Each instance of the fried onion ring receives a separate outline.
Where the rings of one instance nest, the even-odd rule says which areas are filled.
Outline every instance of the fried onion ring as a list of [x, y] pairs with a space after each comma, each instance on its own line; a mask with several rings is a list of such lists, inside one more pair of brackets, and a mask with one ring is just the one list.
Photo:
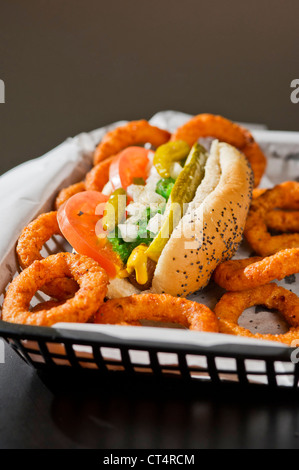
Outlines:
[[273, 231], [280, 232], [295, 233], [299, 233], [299, 211], [289, 211], [277, 210], [275, 211], [270, 211], [266, 216], [266, 224], [268, 228]]
[[[299, 219], [297, 209], [298, 211], [298, 203], [292, 201], [288, 201], [288, 209], [295, 209], [295, 211], [289, 211], [277, 210], [269, 211], [266, 215], [265, 221], [268, 228], [269, 229], [276, 232], [283, 232], [294, 233], [299, 232]], [[253, 190], [253, 199], [255, 199], [267, 191], [267, 189], [257, 188]]]
[[32, 312], [38, 312], [42, 310], [50, 310], [51, 308], [59, 306], [63, 304], [65, 302], [63, 301], [48, 300], [48, 301], [41, 302], [37, 304], [32, 308], [29, 310]]
[[[69, 253], [60, 253], [48, 257], [40, 261], [36, 261], [23, 271], [13, 280], [8, 289], [4, 300], [2, 312], [2, 318], [4, 321], [23, 324], [46, 326], [50, 326], [58, 322], [87, 322], [99, 308], [103, 302], [107, 292], [108, 277], [105, 271], [93, 260], [85, 256]], [[30, 301], [36, 292], [42, 288], [45, 283], [52, 283], [56, 278], [72, 277], [79, 285], [79, 289], [75, 294], [73, 298], [67, 300], [63, 303], [50, 308], [39, 309], [38, 306], [33, 312], [29, 310]]]
[[[291, 345], [292, 341], [299, 339], [299, 298], [293, 293], [283, 288], [278, 286], [274, 283], [240, 292], [229, 292], [223, 295], [214, 310], [219, 322], [220, 333], [273, 341], [279, 342]], [[283, 316], [290, 326], [288, 333], [275, 335], [269, 334], [252, 334], [249, 330], [238, 325], [238, 320], [244, 310], [254, 305], [263, 305], [268, 308], [278, 310]]]
[[292, 208], [299, 208], [299, 182], [289, 181], [278, 185], [271, 189], [269, 189], [252, 201], [252, 203], [245, 226], [244, 235], [247, 240], [253, 249], [258, 255], [267, 256], [274, 254], [281, 250], [291, 248], [299, 248], [299, 233], [291, 234], [285, 234], [272, 236], [268, 231], [267, 224], [267, 214], [275, 208], [283, 209]]
[[65, 202], [72, 196], [78, 193], [86, 190], [85, 183], [86, 182], [82, 181], [80, 182], [79, 182], [62, 189], [59, 193], [55, 201], [55, 206], [56, 210]]
[[58, 195], [55, 201], [55, 207], [57, 211], [62, 204], [63, 204], [71, 197], [76, 194], [88, 190], [101, 191], [105, 185], [109, 180], [109, 169], [112, 162], [115, 156], [112, 156], [94, 166], [85, 176], [85, 180], [74, 184], [67, 187], [61, 190]]
[[257, 198], [266, 192], [268, 190], [265, 188], [254, 188], [252, 194], [252, 199], [256, 199]]
[[218, 332], [218, 326], [216, 318], [213, 312], [207, 306], [192, 301], [180, 298], [174, 297], [168, 294], [137, 294], [125, 298], [109, 300], [101, 306], [94, 319], [94, 322], [103, 324], [140, 325], [140, 320], [174, 322], [182, 325], [191, 330], [210, 332]]
[[115, 157], [113, 154], [112, 156], [100, 162], [96, 165], [86, 174], [85, 183], [86, 190], [98, 191], [102, 191], [102, 190], [105, 185], [109, 180], [109, 172], [110, 166]]
[[282, 250], [271, 256], [264, 258], [258, 257], [254, 257], [246, 259], [227, 261], [218, 265], [213, 274], [214, 281], [223, 288], [229, 291], [241, 291], [257, 287], [261, 285], [265, 285], [274, 280], [281, 280], [288, 276], [299, 272], [299, 248]]
[[[44, 244], [54, 235], [61, 235], [57, 220], [57, 211], [52, 211], [52, 212], [41, 214], [26, 227], [23, 230], [18, 240], [16, 250], [20, 266], [24, 269], [31, 265], [34, 261], [43, 259], [40, 252]], [[78, 289], [78, 285], [73, 279], [65, 278], [55, 279], [50, 284], [46, 284], [42, 289], [44, 293], [59, 300], [73, 296]]]
[[118, 153], [125, 148], [133, 145], [149, 143], [155, 147], [159, 147], [161, 145], [166, 143], [170, 138], [171, 134], [167, 131], [151, 125], [145, 120], [139, 120], [137, 121], [132, 121], [107, 133], [96, 148], [94, 155], [94, 165], [95, 165], [109, 157]]
[[191, 146], [200, 138], [209, 137], [213, 137], [219, 140], [227, 143], [237, 148], [244, 153], [251, 165], [254, 175], [255, 186], [258, 186], [266, 167], [266, 157], [248, 130], [233, 122], [221, 116], [210, 114], [199, 114], [177, 129], [170, 139], [173, 140], [184, 140]]

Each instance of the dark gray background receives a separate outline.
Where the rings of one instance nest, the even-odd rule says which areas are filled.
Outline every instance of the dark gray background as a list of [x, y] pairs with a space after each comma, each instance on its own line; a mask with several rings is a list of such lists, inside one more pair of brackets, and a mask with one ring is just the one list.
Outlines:
[[152, 0], [148, 2], [137, 0], [122, 1], [76, 0], [0, 0], [0, 77], [6, 83], [6, 103], [0, 105], [0, 174], [24, 160], [39, 156], [70, 136], [93, 129], [116, 120], [147, 118], [159, 110], [172, 109], [193, 113], [207, 112], [218, 113], [235, 120], [266, 123], [270, 128], [297, 130], [299, 122], [299, 105], [290, 103], [291, 80], [299, 78], [298, 41], [299, 2], [295, 0], [256, 0], [248, 2], [237, 0], [212, 0], [205, 2], [198, 0]]

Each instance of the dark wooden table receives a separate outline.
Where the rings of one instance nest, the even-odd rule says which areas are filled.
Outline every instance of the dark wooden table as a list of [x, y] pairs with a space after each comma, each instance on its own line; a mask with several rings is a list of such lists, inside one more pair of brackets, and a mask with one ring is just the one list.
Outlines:
[[117, 375], [107, 379], [65, 372], [55, 374], [36, 371], [22, 361], [8, 346], [5, 351], [5, 363], [0, 365], [0, 448], [21, 449], [178, 449], [269, 448], [299, 448], [299, 406], [298, 393], [285, 390], [270, 393], [266, 387], [255, 386], [245, 389], [232, 385], [217, 387], [204, 383], [188, 386], [175, 379], [161, 381], [146, 378], [126, 379]]
[[[112, 0], [108, 2], [70, 0], [45, 2], [40, 0], [5, 2], [0, 0], [0, 77], [5, 83], [5, 104], [0, 104], [0, 174], [20, 163], [43, 154], [70, 136], [93, 129], [117, 120], [148, 118], [159, 110], [172, 109], [193, 113], [208, 112], [217, 113], [239, 121], [264, 123], [273, 129], [299, 130], [299, 104], [290, 103], [291, 81], [299, 76], [298, 47], [299, 2], [258, 0], [245, 3], [238, 1], [156, 0], [146, 3], [135, 0], [128, 2]], [[19, 359], [11, 349], [6, 348], [5, 363], [0, 365], [0, 448], [212, 448], [291, 448], [299, 445], [299, 394], [287, 392], [271, 393], [266, 389], [241, 390], [235, 387], [214, 388], [206, 384], [190, 387], [171, 381], [166, 382], [89, 379], [82, 381], [76, 376], [38, 374]]]

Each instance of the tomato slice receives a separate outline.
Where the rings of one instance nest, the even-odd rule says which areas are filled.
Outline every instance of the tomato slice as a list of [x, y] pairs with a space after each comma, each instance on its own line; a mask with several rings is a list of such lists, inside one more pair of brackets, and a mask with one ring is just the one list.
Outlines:
[[109, 171], [109, 179], [115, 189], [121, 188], [126, 189], [129, 185], [133, 184], [135, 178], [143, 178], [144, 180], [148, 177], [149, 165], [149, 154], [153, 151], [141, 147], [133, 146], [125, 149], [118, 154], [116, 159], [111, 163]]
[[104, 205], [108, 202], [109, 197], [97, 191], [86, 191], [76, 194], [67, 200], [58, 210], [57, 216], [59, 227], [63, 235], [75, 250], [77, 253], [91, 257], [99, 263], [112, 279], [117, 273], [117, 269], [122, 267], [121, 261], [117, 254], [113, 251], [112, 247], [106, 237], [98, 237], [96, 234], [96, 227], [102, 216]]

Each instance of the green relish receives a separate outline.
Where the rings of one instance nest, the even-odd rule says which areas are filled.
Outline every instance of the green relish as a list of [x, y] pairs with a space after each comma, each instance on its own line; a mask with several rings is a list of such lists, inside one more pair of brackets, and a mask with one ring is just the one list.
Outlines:
[[169, 199], [172, 189], [175, 183], [175, 179], [171, 178], [173, 177], [169, 177], [167, 178], [163, 178], [157, 182], [155, 193], [156, 192], [158, 194], [162, 196], [166, 199], [166, 202]]
[[[125, 242], [121, 236], [119, 229], [116, 229], [114, 234], [108, 235], [109, 242], [111, 243], [114, 251], [117, 252], [123, 262], [126, 263], [130, 255], [134, 249], [142, 243], [149, 245], [153, 240], [155, 235], [147, 230], [147, 226], [150, 219], [155, 214], [151, 213], [150, 206], [145, 211], [143, 217], [137, 222], [138, 228], [137, 237], [135, 241], [129, 242]], [[160, 209], [154, 213], [161, 213], [162, 211]]]

